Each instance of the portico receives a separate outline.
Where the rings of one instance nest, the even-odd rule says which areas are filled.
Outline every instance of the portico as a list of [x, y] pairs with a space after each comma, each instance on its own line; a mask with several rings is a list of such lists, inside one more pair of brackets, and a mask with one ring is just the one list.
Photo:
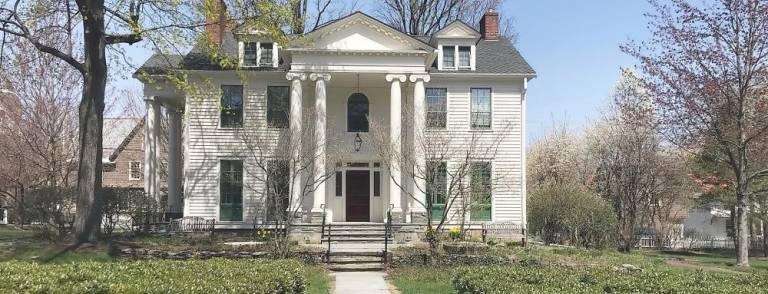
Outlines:
[[[351, 73], [342, 71], [320, 72], [301, 72], [291, 71], [285, 75], [291, 84], [291, 114], [298, 114], [308, 110], [314, 112], [314, 128], [323, 132], [315, 132], [314, 142], [304, 145], [317, 146], [314, 162], [316, 178], [337, 173], [326, 180], [314, 179], [319, 183], [312, 196], [311, 222], [320, 222], [324, 212], [334, 221], [356, 221], [354, 215], [368, 215], [362, 221], [384, 222], [387, 209], [391, 211], [394, 222], [410, 222], [413, 214], [423, 213], [425, 208], [414, 204], [414, 197], [423, 203], [424, 196], [407, 175], [402, 174], [398, 161], [401, 148], [409, 148], [408, 152], [418, 153], [414, 142], [407, 137], [416, 135], [416, 130], [423, 127], [424, 116], [415, 114], [424, 112], [423, 103], [413, 103], [413, 97], [424, 97], [424, 83], [429, 81], [429, 76], [426, 72], [414, 73], [391, 73], [381, 72]], [[352, 96], [359, 96], [366, 100], [367, 121], [365, 131], [348, 129], [349, 114], [344, 111]], [[382, 158], [379, 150], [374, 145], [374, 137], [383, 135], [388, 138], [393, 158]], [[328, 144], [339, 143], [342, 147], [334, 157], [336, 162], [327, 162]], [[301, 133], [302, 115], [292, 115], [290, 127], [293, 133]], [[315, 89], [310, 94], [311, 108], [302, 108], [307, 99], [303, 96], [305, 88]], [[358, 151], [353, 147], [356, 139], [360, 140]], [[407, 132], [403, 132], [403, 119], [408, 125]], [[301, 195], [294, 191], [293, 199], [300, 199]], [[407, 111], [406, 107], [415, 107], [416, 111]], [[378, 125], [369, 129], [367, 123]], [[388, 134], [374, 134], [385, 130]], [[403, 193], [403, 189], [408, 189], [409, 193]], [[366, 179], [364, 183], [359, 183], [362, 179]], [[329, 110], [329, 94], [331, 109]]]

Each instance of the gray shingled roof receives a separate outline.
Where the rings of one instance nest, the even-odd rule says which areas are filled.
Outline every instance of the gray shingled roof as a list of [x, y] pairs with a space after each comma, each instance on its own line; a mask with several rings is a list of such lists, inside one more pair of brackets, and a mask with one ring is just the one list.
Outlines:
[[[496, 41], [480, 39], [477, 45], [476, 71], [449, 71], [458, 72], [490, 74], [516, 74], [535, 75], [536, 73], [519, 52], [507, 39], [501, 37]], [[151, 57], [137, 70], [136, 74], [142, 73], [153, 74], [163, 74], [175, 69], [196, 70], [228, 70], [221, 67], [218, 63], [213, 61], [205, 51], [205, 46], [199, 41], [186, 56], [176, 55], [168, 55], [156, 54]], [[238, 55], [238, 45], [233, 33], [226, 33], [223, 39], [222, 46], [222, 53], [227, 55], [234, 56]], [[281, 58], [278, 68], [250, 68], [246, 70], [261, 71], [289, 71], [289, 64], [284, 63]], [[429, 42], [430, 36], [412, 36], [425, 43]], [[448, 71], [439, 71], [433, 66], [431, 72], [450, 72]]]

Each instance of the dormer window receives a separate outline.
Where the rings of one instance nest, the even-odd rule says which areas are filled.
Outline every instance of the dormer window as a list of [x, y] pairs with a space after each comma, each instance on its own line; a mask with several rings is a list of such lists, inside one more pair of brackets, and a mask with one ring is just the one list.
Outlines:
[[474, 70], [474, 46], [454, 45], [441, 45], [441, 59], [440, 63], [441, 67], [440, 70]]
[[455, 67], [455, 47], [453, 46], [442, 46], [443, 48], [443, 68], [446, 69], [454, 69]]
[[260, 46], [259, 46], [261, 54], [260, 56], [259, 63], [262, 66], [272, 66], [273, 62], [273, 43], [260, 43]]
[[471, 67], [471, 47], [469, 46], [459, 46], [458, 48], [459, 64], [459, 68], [462, 69], [470, 69]]
[[245, 67], [277, 67], [277, 44], [273, 42], [241, 42], [241, 50], [242, 54], [241, 65]]

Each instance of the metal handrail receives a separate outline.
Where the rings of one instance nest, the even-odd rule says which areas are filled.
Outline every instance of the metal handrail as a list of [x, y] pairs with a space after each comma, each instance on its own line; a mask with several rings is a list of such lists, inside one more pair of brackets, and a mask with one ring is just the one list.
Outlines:
[[[329, 226], [327, 238], [328, 248], [326, 252], [325, 258], [325, 262], [328, 263], [330, 262], [331, 240], [331, 225], [329, 222], [328, 226]], [[321, 208], [323, 213], [322, 217], [321, 232], [321, 240], [325, 233], [325, 229], [327, 214], [326, 204], [321, 204]]]
[[387, 219], [385, 224], [384, 241], [383, 262], [385, 265], [388, 261], [388, 240], [392, 234], [391, 229], [392, 231], [392, 217], [391, 212], [395, 205], [391, 204], [390, 204], [388, 209], [387, 212]]

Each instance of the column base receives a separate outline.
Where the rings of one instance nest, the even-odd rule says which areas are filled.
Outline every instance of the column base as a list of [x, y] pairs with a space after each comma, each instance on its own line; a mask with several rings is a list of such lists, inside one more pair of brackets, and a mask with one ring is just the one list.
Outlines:
[[404, 223], [405, 219], [405, 215], [402, 209], [400, 208], [393, 208], [391, 211], [392, 223]]
[[[323, 216], [324, 212], [322, 209], [318, 208], [312, 208], [310, 212], [310, 216], [309, 219], [310, 223], [315, 224], [321, 225], [323, 222]], [[326, 219], [326, 223], [330, 222], [330, 220], [326, 218]], [[326, 217], [330, 215], [326, 214]]]

